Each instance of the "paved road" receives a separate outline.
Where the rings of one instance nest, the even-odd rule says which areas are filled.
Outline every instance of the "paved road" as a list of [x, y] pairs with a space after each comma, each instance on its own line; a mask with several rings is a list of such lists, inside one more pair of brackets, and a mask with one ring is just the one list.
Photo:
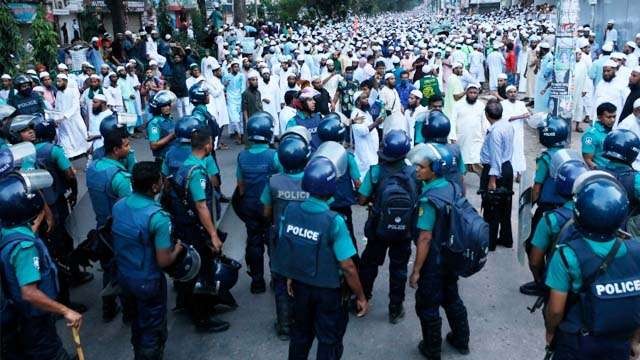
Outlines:
[[[515, 249], [498, 248], [490, 257], [484, 269], [473, 277], [460, 280], [461, 295], [467, 305], [471, 330], [471, 355], [461, 357], [447, 345], [443, 345], [443, 358], [477, 360], [506, 359], [531, 359], [543, 357], [544, 331], [541, 313], [530, 314], [526, 309], [535, 299], [518, 294], [517, 287], [530, 279], [528, 269], [517, 262]], [[240, 279], [233, 292], [240, 306], [237, 310], [223, 314], [221, 318], [231, 323], [230, 331], [219, 334], [197, 334], [184, 314], [169, 311], [168, 322], [169, 335], [165, 353], [165, 359], [286, 359], [288, 343], [280, 341], [274, 335], [274, 302], [272, 292], [253, 296], [249, 291], [249, 278], [243, 267]], [[387, 320], [388, 269], [385, 263], [376, 282], [370, 313], [363, 319], [351, 318], [344, 341], [345, 346], [344, 359], [421, 359], [416, 347], [420, 337], [419, 323], [414, 310], [414, 291], [407, 288], [406, 317], [401, 323], [392, 326]], [[107, 324], [102, 323], [99, 297], [100, 281], [96, 280], [72, 291], [72, 298], [89, 306], [81, 333], [86, 359], [98, 360], [131, 359], [132, 355], [129, 339], [130, 331], [119, 319]], [[85, 160], [78, 160], [73, 163], [78, 171], [80, 187], [80, 200], [68, 225], [78, 243], [95, 223], [85, 184]], [[244, 259], [245, 228], [232, 211], [227, 211], [220, 226], [230, 234], [224, 252], [235, 259]], [[235, 160], [240, 146], [227, 151], [219, 151], [218, 158], [222, 172], [224, 194], [230, 195], [235, 184]], [[529, 167], [533, 167], [536, 154], [540, 151], [536, 135], [532, 130], [526, 129], [525, 149]], [[478, 177], [471, 173], [465, 180], [470, 201], [479, 208], [479, 197], [475, 195], [478, 185]], [[354, 221], [358, 238], [362, 239], [362, 229], [366, 215], [363, 208], [354, 206]], [[152, 159], [145, 140], [135, 140], [134, 144], [139, 160]], [[59, 321], [58, 329], [68, 349], [73, 349], [70, 331]], [[516, 202], [514, 201], [513, 217], [514, 232], [517, 227]], [[169, 308], [174, 307], [174, 292], [169, 291]], [[100, 271], [94, 268], [96, 279], [101, 277]], [[365, 247], [360, 239], [360, 251]], [[448, 331], [444, 324], [443, 335]]]

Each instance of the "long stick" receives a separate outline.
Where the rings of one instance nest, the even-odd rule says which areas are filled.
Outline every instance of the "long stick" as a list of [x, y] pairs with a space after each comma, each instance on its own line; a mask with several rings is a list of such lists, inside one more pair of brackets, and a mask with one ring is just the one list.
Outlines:
[[85, 360], [84, 356], [83, 351], [80, 340], [79, 329], [76, 327], [72, 327], [72, 333], [76, 348], [77, 356], [78, 356], [78, 360]]

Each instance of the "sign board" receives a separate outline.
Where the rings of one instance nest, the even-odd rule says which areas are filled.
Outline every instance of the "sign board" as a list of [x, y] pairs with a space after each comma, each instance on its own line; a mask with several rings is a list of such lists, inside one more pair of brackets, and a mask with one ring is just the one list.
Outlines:
[[11, 11], [13, 13], [14, 17], [18, 23], [29, 24], [35, 19], [37, 11], [37, 7], [36, 5], [21, 3], [8, 3], [7, 6]]

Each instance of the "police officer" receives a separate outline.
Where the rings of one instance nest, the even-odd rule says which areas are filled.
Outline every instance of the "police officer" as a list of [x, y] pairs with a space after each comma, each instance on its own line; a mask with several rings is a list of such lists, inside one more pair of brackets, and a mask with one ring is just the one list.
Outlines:
[[400, 181], [404, 182], [403, 188], [415, 203], [418, 197], [418, 187], [415, 177], [413, 168], [405, 163], [404, 159], [410, 148], [410, 138], [403, 130], [391, 130], [383, 137], [382, 149], [378, 152], [380, 163], [371, 166], [358, 190], [359, 204], [363, 206], [372, 202], [365, 228], [365, 235], [368, 240], [361, 257], [358, 269], [364, 292], [369, 300], [372, 296], [373, 285], [378, 273], [378, 267], [383, 265], [388, 249], [389, 255], [390, 288], [389, 295], [389, 321], [394, 324], [400, 321], [404, 316], [403, 302], [405, 297], [405, 289], [407, 278], [407, 266], [411, 252], [411, 229], [414, 218], [410, 219], [406, 228], [401, 231], [388, 231], [388, 226], [381, 226], [383, 210], [389, 205], [384, 203], [383, 195], [389, 184], [388, 180], [400, 176]]
[[164, 159], [176, 136], [174, 130], [175, 124], [171, 116], [172, 104], [174, 97], [169, 91], [164, 90], [157, 93], [149, 103], [149, 110], [153, 117], [148, 123], [147, 130], [149, 145], [156, 160], [160, 162]]
[[451, 161], [447, 165], [447, 170], [444, 175], [447, 180], [456, 183], [460, 188], [464, 190], [463, 176], [466, 172], [466, 168], [463, 161], [460, 148], [458, 144], [452, 144], [448, 143], [447, 138], [451, 129], [451, 123], [447, 116], [439, 110], [433, 110], [428, 113], [421, 129], [422, 137], [425, 143], [441, 144], [446, 147], [451, 157]]
[[[550, 175], [550, 169], [552, 157], [567, 144], [570, 129], [568, 124], [562, 119], [555, 117], [549, 116], [537, 128], [540, 143], [546, 148], [536, 159], [536, 168], [531, 198], [533, 203], [537, 205], [536, 209], [532, 218], [532, 229], [536, 229], [544, 213], [562, 206], [567, 202], [567, 199], [556, 191], [556, 179]], [[541, 295], [545, 290], [543, 284], [535, 280], [524, 284], [520, 288], [520, 292], [526, 295]], [[528, 254], [531, 250], [531, 242], [534, 235], [533, 231], [525, 243]]]
[[630, 340], [640, 325], [639, 317], [640, 293], [632, 284], [640, 282], [640, 269], [638, 262], [640, 255], [640, 244], [636, 238], [624, 241], [616, 237], [616, 231], [624, 222], [629, 212], [629, 203], [624, 188], [617, 180], [601, 176], [593, 176], [575, 184], [575, 203], [573, 218], [577, 234], [555, 251], [550, 263], [546, 281], [547, 286], [551, 289], [545, 319], [546, 341], [555, 351], [553, 359], [628, 359], [630, 355]]
[[[103, 139], [105, 139], [113, 132], [120, 133], [125, 126], [124, 123], [120, 122], [117, 113], [104, 118], [100, 124], [99, 130]], [[125, 168], [129, 173], [132, 171], [133, 167], [137, 161], [134, 148], [129, 146], [129, 151], [125, 157], [118, 160]], [[107, 155], [104, 146], [103, 146], [93, 150], [91, 160], [93, 162], [105, 157]]]
[[[48, 231], [41, 231], [41, 236], [45, 239], [49, 250], [53, 257], [63, 269], [59, 269], [60, 301], [82, 313], [87, 308], [83, 305], [69, 302], [69, 286], [73, 285], [77, 286], [85, 283], [93, 279], [93, 274], [79, 271], [79, 264], [70, 257], [73, 250], [74, 242], [65, 225], [66, 220], [77, 201], [78, 186], [76, 177], [70, 161], [66, 156], [63, 149], [54, 143], [56, 139], [56, 125], [54, 121], [46, 120], [36, 123], [34, 131], [37, 140], [35, 146], [37, 167], [46, 170], [52, 175], [53, 185], [43, 190], [44, 199], [53, 216], [55, 226]], [[67, 198], [66, 192], [70, 192]]]
[[[171, 192], [170, 209], [175, 226], [174, 231], [175, 237], [185, 243], [192, 245], [199, 252], [203, 264], [211, 263], [215, 254], [220, 253], [223, 245], [217, 231], [213, 215], [214, 210], [213, 185], [208, 174], [207, 165], [207, 159], [213, 149], [212, 139], [208, 128], [199, 127], [195, 125], [191, 133], [191, 152], [170, 180], [171, 184]], [[229, 327], [229, 323], [219, 320], [212, 316], [213, 301], [212, 297], [215, 293], [210, 266], [203, 266], [197, 279], [187, 282], [176, 283], [178, 294], [178, 302], [184, 302], [198, 332], [215, 332], [226, 331]], [[181, 130], [176, 129], [176, 136], [181, 137]]]
[[[10, 302], [10, 307], [5, 307], [2, 312], [2, 322], [3, 354], [8, 359], [71, 359], [64, 349], [61, 341], [56, 332], [54, 314], [63, 316], [68, 326], [79, 328], [82, 322], [82, 315], [55, 300], [58, 290], [56, 278], [56, 267], [46, 247], [35, 231], [43, 220], [44, 199], [36, 192], [43, 187], [38, 185], [34, 178], [26, 180], [30, 175], [14, 173], [0, 180], [0, 219], [3, 225], [0, 235], [0, 256], [3, 276], [2, 281], [3, 292]], [[5, 326], [11, 317], [15, 321], [10, 326]], [[6, 344], [10, 345], [12, 349], [4, 349]], [[43, 173], [47, 176], [46, 171], [38, 170]]]
[[14, 80], [14, 85], [17, 90], [17, 93], [11, 93], [7, 100], [7, 104], [15, 108], [18, 115], [23, 115], [40, 114], [44, 115], [45, 105], [43, 98], [37, 92], [33, 92], [33, 87], [31, 79], [28, 76], [20, 74]]
[[600, 168], [605, 166], [607, 161], [602, 155], [602, 148], [605, 136], [612, 130], [615, 123], [617, 110], [616, 106], [608, 102], [606, 102], [599, 105], [596, 110], [598, 119], [582, 136], [582, 151], [583, 157], [588, 166], [592, 169]]
[[162, 191], [163, 183], [158, 163], [151, 162], [140, 162], [134, 166], [132, 177], [133, 193], [115, 203], [113, 210], [113, 245], [117, 267], [118, 281], [122, 288], [126, 297], [135, 305], [132, 309], [132, 332], [131, 341], [134, 349], [135, 359], [161, 359], [167, 336], [166, 314], [167, 310], [167, 285], [165, 277], [161, 269], [173, 264], [183, 247], [179, 241], [174, 247], [171, 242], [171, 218], [153, 198]]
[[297, 111], [296, 115], [287, 122], [286, 127], [287, 129], [293, 126], [300, 125], [308, 129], [312, 137], [311, 146], [313, 152], [321, 143], [317, 130], [318, 126], [322, 120], [322, 116], [316, 109], [316, 105], [315, 96], [319, 95], [319, 92], [312, 87], [307, 87], [299, 92], [298, 99], [301, 104], [301, 108]]
[[447, 208], [453, 204], [461, 190], [454, 189], [455, 183], [448, 182], [444, 177], [446, 166], [441, 155], [433, 144], [425, 144], [414, 147], [407, 157], [415, 167], [416, 179], [422, 182], [422, 194], [420, 198], [417, 226], [419, 232], [416, 242], [416, 256], [410, 280], [410, 286], [417, 289], [415, 309], [420, 321], [422, 332], [422, 340], [418, 347], [422, 355], [429, 359], [440, 359], [441, 349], [441, 329], [442, 323], [439, 308], [444, 307], [451, 330], [445, 340], [461, 354], [469, 354], [469, 327], [466, 308], [459, 295], [457, 282], [458, 276], [443, 266], [441, 250], [449, 235], [449, 226]]
[[7, 131], [7, 124], [9, 123], [16, 112], [15, 108], [9, 105], [4, 104], [0, 104], [0, 149], [6, 147], [10, 142], [9, 137], [10, 137]]
[[[130, 174], [122, 162], [128, 156], [131, 145], [125, 127], [120, 127], [106, 134], [104, 148], [106, 156], [92, 162], [88, 167], [86, 176], [88, 193], [96, 216], [97, 229], [104, 227], [112, 215], [112, 209], [117, 200], [130, 195], [132, 191], [131, 185]], [[102, 297], [102, 319], [107, 322], [114, 319], [119, 311], [115, 295], [106, 288], [112, 289], [116, 283], [116, 274], [115, 263], [113, 259], [100, 262], [103, 269], [103, 287], [106, 291]], [[125, 308], [125, 314], [128, 317], [126, 304], [122, 304]]]
[[[360, 172], [354, 155], [351, 151], [347, 151], [347, 172], [342, 176], [337, 179], [337, 190], [333, 197], [334, 201], [330, 205], [331, 210], [338, 212], [344, 216], [352, 241], [357, 250], [351, 206], [356, 203], [356, 190], [360, 185]], [[339, 114], [332, 112], [325, 116], [318, 126], [317, 133], [322, 142], [333, 141], [342, 144], [345, 138], [346, 128], [342, 123]]]
[[[278, 157], [284, 171], [271, 176], [261, 196], [260, 200], [264, 207], [264, 214], [266, 218], [272, 219], [273, 229], [271, 234], [270, 255], [270, 265], [275, 295], [276, 311], [277, 320], [276, 325], [276, 332], [279, 338], [284, 341], [289, 340], [289, 336], [291, 321], [291, 299], [287, 293], [286, 284], [286, 279], [281, 275], [282, 259], [278, 259], [275, 254], [287, 253], [284, 247], [277, 238], [283, 212], [287, 205], [292, 202], [301, 202], [309, 198], [309, 193], [301, 189], [301, 184], [304, 168], [308, 161], [311, 153], [309, 146], [305, 140], [294, 134], [285, 133], [278, 148]], [[284, 248], [276, 250], [279, 245]]]
[[264, 254], [269, 226], [263, 215], [263, 208], [260, 200], [260, 196], [270, 176], [282, 170], [278, 160], [276, 150], [269, 148], [269, 144], [273, 137], [273, 118], [267, 112], [257, 112], [248, 119], [247, 126], [247, 137], [250, 142], [250, 146], [239, 154], [237, 160], [237, 194], [240, 198], [241, 208], [245, 214], [244, 218], [247, 232], [246, 260], [252, 280], [250, 289], [253, 294], [263, 293], [267, 290], [264, 278]]
[[289, 349], [289, 359], [307, 359], [315, 336], [318, 340], [317, 359], [340, 359], [343, 352], [342, 340], [348, 321], [347, 302], [341, 290], [342, 278], [356, 296], [358, 316], [364, 316], [368, 310], [368, 302], [363, 292], [356, 268], [351, 258], [356, 252], [350, 239], [343, 218], [329, 209], [328, 201], [336, 190], [336, 170], [331, 161], [323, 157], [318, 157], [309, 162], [305, 169], [302, 181], [302, 189], [310, 193], [310, 198], [302, 202], [291, 202], [285, 210], [279, 232], [279, 241], [287, 244], [288, 252], [284, 257], [282, 273], [288, 280], [288, 291], [294, 302], [294, 318]]
[[565, 199], [565, 203], [561, 207], [545, 212], [535, 228], [531, 244], [531, 248], [528, 255], [529, 259], [529, 267], [534, 278], [535, 283], [538, 288], [544, 289], [544, 272], [558, 241], [561, 232], [571, 219], [575, 204], [572, 197], [573, 193], [573, 185], [577, 178], [588, 170], [587, 166], [582, 161], [570, 160], [559, 166], [554, 179], [557, 194]]

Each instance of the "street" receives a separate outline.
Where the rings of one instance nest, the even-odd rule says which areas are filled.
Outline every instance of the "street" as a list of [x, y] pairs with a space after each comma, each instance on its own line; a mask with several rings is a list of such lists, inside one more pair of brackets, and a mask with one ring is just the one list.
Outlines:
[[[517, 287], [530, 279], [528, 267], [517, 262], [516, 249], [498, 248], [497, 252], [491, 253], [484, 269], [470, 278], [459, 280], [461, 295], [467, 307], [471, 329], [470, 356], [461, 356], [447, 344], [443, 345], [443, 359], [491, 360], [496, 359], [534, 359], [544, 357], [544, 329], [541, 312], [531, 313], [525, 308], [534, 304], [535, 298], [521, 295]], [[197, 334], [185, 314], [172, 312], [175, 294], [169, 286], [168, 338], [165, 353], [165, 359], [282, 359], [287, 357], [288, 342], [277, 340], [274, 329], [275, 314], [273, 294], [269, 289], [265, 294], [255, 295], [249, 293], [249, 278], [243, 266], [238, 283], [232, 291], [240, 306], [234, 311], [221, 314], [221, 319], [231, 322], [231, 328], [226, 332], [214, 334]], [[388, 271], [385, 264], [376, 281], [370, 312], [364, 319], [351, 316], [344, 340], [344, 359], [420, 359], [417, 345], [421, 337], [419, 323], [414, 310], [414, 290], [407, 286], [405, 306], [405, 319], [396, 325], [389, 324], [387, 311]], [[128, 359], [132, 357], [129, 327], [122, 324], [121, 317], [108, 324], [102, 322], [99, 295], [102, 275], [97, 264], [92, 270], [95, 276], [93, 281], [72, 291], [72, 300], [87, 304], [90, 310], [85, 313], [81, 336], [86, 359]], [[74, 161], [80, 186], [80, 199], [68, 225], [77, 243], [81, 241], [95, 222], [85, 184], [85, 159]], [[244, 225], [231, 210], [224, 215], [220, 227], [229, 234], [224, 247], [224, 254], [243, 262], [245, 235]], [[223, 192], [229, 197], [235, 185], [235, 162], [240, 146], [232, 146], [231, 150], [217, 152], [217, 156], [222, 173]], [[534, 169], [539, 148], [536, 132], [526, 127], [525, 138], [525, 150], [528, 168]], [[362, 229], [366, 215], [364, 207], [354, 206], [354, 220], [360, 253], [364, 248]], [[476, 193], [478, 186], [478, 176], [469, 173], [465, 178], [468, 199], [479, 209], [480, 200]], [[133, 143], [139, 161], [152, 159], [145, 139], [135, 139]], [[68, 350], [73, 350], [71, 331], [59, 320], [58, 328]], [[513, 230], [517, 233], [517, 199], [514, 195], [512, 212]], [[573, 133], [574, 148], [580, 137]], [[448, 331], [448, 325], [443, 325], [443, 338]]]

